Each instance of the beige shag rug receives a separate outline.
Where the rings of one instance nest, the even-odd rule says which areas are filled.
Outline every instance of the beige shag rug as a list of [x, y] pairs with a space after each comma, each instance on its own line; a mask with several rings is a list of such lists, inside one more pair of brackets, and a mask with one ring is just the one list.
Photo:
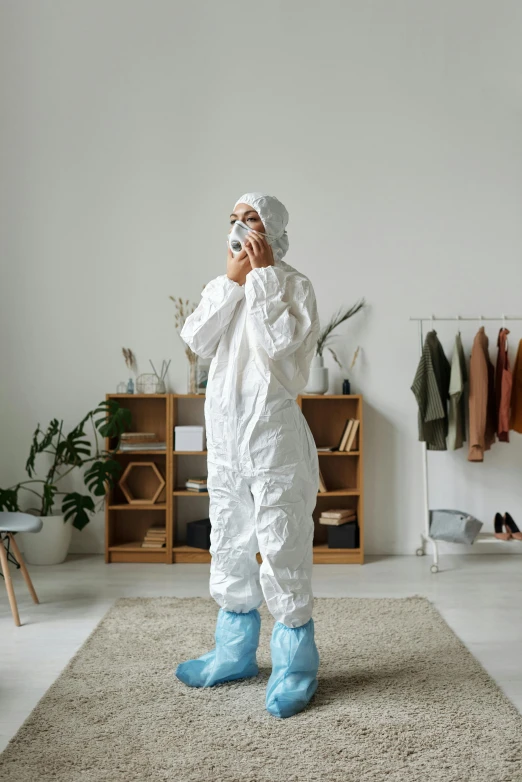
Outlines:
[[520, 782], [522, 778], [522, 717], [425, 598], [415, 597], [403, 599], [316, 599], [314, 613], [317, 642], [321, 657], [319, 688], [307, 710], [284, 721], [273, 717], [264, 710], [265, 689], [270, 670], [269, 642], [273, 621], [262, 607], [262, 637], [258, 657], [262, 673], [256, 678], [199, 690], [186, 687], [172, 675], [177, 663], [212, 649], [217, 606], [211, 599], [118, 599], [47, 692], [0, 757], [0, 782], [343, 782]]

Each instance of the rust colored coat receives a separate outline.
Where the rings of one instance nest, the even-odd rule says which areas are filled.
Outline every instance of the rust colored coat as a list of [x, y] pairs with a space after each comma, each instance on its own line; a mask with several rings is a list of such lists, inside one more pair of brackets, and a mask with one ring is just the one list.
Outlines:
[[468, 460], [482, 462], [484, 457], [484, 451], [489, 450], [496, 439], [495, 371], [490, 359], [488, 350], [489, 342], [484, 327], [481, 327], [475, 337], [473, 344], [470, 365], [469, 392], [469, 445]]
[[512, 389], [512, 376], [509, 359], [507, 345], [507, 335], [511, 332], [506, 328], [500, 328], [497, 342], [498, 352], [496, 366], [495, 384], [496, 398], [496, 431], [499, 441], [505, 442], [509, 442], [509, 419]]

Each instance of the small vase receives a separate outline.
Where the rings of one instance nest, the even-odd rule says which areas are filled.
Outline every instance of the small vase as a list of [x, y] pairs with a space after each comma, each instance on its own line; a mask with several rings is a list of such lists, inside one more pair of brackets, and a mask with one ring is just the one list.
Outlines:
[[349, 379], [347, 379], [347, 378], [343, 380], [342, 393], [344, 395], [350, 395], [351, 391], [351, 387]]
[[328, 368], [324, 366], [324, 360], [322, 355], [315, 355], [311, 361], [310, 370], [308, 382], [304, 390], [304, 393], [309, 394], [323, 394], [327, 392], [329, 385]]
[[198, 394], [198, 358], [196, 354], [194, 354], [193, 360], [189, 360], [188, 364], [187, 385], [187, 394]]

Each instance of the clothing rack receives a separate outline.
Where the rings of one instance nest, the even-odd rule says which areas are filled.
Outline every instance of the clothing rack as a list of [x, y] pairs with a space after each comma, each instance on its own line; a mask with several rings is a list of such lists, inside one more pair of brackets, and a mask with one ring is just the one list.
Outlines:
[[[417, 556], [421, 556], [425, 555], [425, 548], [428, 541], [431, 545], [433, 556], [433, 562], [430, 569], [433, 574], [439, 572], [438, 562], [439, 562], [437, 541], [430, 537], [429, 483], [428, 464], [428, 451], [426, 442], [422, 442], [423, 464], [424, 515], [424, 531], [421, 535], [421, 545], [416, 551]], [[522, 321], [522, 316], [507, 316], [503, 314], [499, 317], [485, 317], [481, 315], [473, 317], [465, 317], [458, 315], [451, 317], [441, 317], [433, 315], [426, 317], [410, 317], [409, 320], [418, 322], [419, 343], [420, 357], [422, 357], [424, 345], [424, 334], [423, 323], [429, 323], [432, 331], [435, 323], [436, 322], [451, 322], [456, 323], [468, 321], [474, 321], [481, 325], [487, 321], [501, 322], [504, 328], [507, 321]]]

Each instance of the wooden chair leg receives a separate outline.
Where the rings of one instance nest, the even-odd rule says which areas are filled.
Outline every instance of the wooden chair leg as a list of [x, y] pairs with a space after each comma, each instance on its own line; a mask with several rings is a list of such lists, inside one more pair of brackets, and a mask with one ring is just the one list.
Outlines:
[[8, 533], [10, 543], [16, 559], [20, 566], [21, 571], [33, 600], [36, 604], [40, 604], [24, 560], [17, 545], [15, 537], [12, 533]]
[[0, 534], [0, 562], [5, 580], [6, 587], [11, 610], [16, 626], [21, 626], [17, 605], [8, 564], [7, 555], [2, 538]]

